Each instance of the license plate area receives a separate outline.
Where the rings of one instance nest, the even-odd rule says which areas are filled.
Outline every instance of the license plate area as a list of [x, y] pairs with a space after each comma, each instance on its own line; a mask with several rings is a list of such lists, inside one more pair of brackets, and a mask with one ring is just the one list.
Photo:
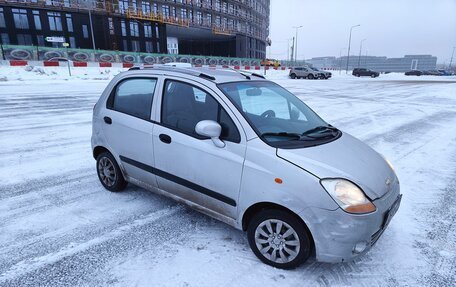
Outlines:
[[390, 208], [386, 213], [385, 215], [383, 224], [382, 229], [386, 228], [389, 224], [392, 219], [397, 212], [400, 206], [401, 201], [402, 197], [402, 194], [398, 196], [398, 197], [396, 200]]

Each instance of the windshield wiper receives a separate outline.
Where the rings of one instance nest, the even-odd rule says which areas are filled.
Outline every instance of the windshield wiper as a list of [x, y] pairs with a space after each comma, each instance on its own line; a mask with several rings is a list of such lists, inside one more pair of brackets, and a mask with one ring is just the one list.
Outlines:
[[297, 133], [279, 132], [266, 132], [261, 134], [261, 137], [269, 136], [282, 137], [292, 138], [294, 140], [300, 140], [302, 135]]
[[[301, 136], [306, 136], [310, 137], [309, 135], [318, 133], [321, 134], [328, 132], [328, 131], [332, 133], [333, 132], [338, 132], [338, 129], [332, 126], [328, 125], [329, 126], [318, 126], [307, 131], [301, 134]], [[321, 136], [317, 137], [320, 138], [320, 137]]]

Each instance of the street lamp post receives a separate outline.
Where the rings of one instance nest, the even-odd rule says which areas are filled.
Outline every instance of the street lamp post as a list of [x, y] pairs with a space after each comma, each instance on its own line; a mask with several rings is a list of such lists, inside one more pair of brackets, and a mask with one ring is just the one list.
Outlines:
[[355, 25], [350, 28], [349, 38], [347, 59], [346, 68], [346, 73], [348, 73], [349, 59], [350, 55], [351, 41], [352, 30], [353, 28], [361, 26], [360, 24], [356, 25]]
[[287, 39], [287, 60], [289, 66], [290, 62], [289, 64], [290, 61], [290, 41], [294, 40], [294, 38], [291, 38]]
[[359, 68], [360, 66], [360, 62], [362, 49], [363, 43], [365, 40], [367, 40], [367, 39], [363, 39], [360, 43], [360, 48], [359, 52], [358, 63], [357, 67]]
[[302, 28], [304, 26], [300, 25], [302, 26], [295, 26], [292, 28], [296, 29], [296, 43], [294, 48], [295, 52], [295, 63], [297, 63], [298, 52], [297, 48], [298, 44], [297, 46], [298, 42], [298, 29]]
[[346, 49], [347, 48], [342, 48], [340, 49], [339, 58], [339, 76], [341, 73], [342, 63], [341, 54], [342, 56], [342, 51]]
[[450, 60], [449, 69], [451, 69], [453, 58], [456, 47], [453, 47], [452, 55]]
[[93, 50], [96, 50], [94, 35], [93, 28], [92, 17], [91, 12], [91, 8], [93, 7], [89, 7], [89, 20], [91, 32], [91, 36], [92, 40]]

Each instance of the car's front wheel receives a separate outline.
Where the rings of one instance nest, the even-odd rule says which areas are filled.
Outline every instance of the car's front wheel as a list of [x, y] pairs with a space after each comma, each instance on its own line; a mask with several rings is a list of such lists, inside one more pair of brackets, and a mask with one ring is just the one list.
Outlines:
[[127, 182], [126, 182], [118, 165], [111, 153], [107, 152], [104, 152], [97, 156], [97, 172], [99, 179], [101, 183], [106, 189], [110, 191], [115, 192], [123, 190], [127, 186]]
[[310, 74], [306, 77], [309, 79], [314, 79], [314, 78], [313, 74]]
[[311, 241], [305, 227], [301, 221], [294, 216], [284, 211], [283, 210], [264, 210], [255, 215], [249, 224], [247, 232], [249, 244], [254, 253], [260, 260], [269, 265], [279, 268], [286, 269], [295, 268], [307, 260], [310, 255], [311, 245]]
[[290, 75], [291, 80], [292, 79], [296, 79], [296, 73], [295, 75], [294, 73]]

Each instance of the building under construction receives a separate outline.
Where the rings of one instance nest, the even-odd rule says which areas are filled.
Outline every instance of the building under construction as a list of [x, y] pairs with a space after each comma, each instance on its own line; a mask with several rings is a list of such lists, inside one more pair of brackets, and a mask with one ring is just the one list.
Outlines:
[[269, 32], [269, 14], [270, 0], [164, 0], [158, 1], [146, 0], [0, 0], [0, 44], [57, 47], [62, 47], [62, 42], [52, 42], [52, 39], [62, 39], [72, 48], [114, 50], [140, 52], [252, 58], [265, 58], [267, 39]]

